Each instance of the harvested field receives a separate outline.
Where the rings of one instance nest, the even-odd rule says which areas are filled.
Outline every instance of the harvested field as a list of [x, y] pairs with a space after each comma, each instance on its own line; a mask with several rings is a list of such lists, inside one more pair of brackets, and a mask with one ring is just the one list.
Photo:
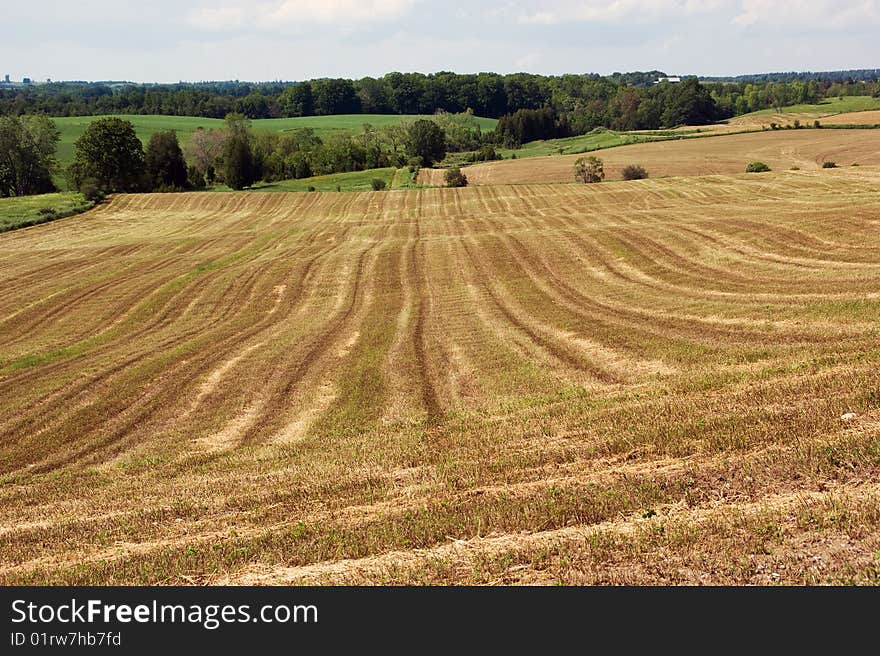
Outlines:
[[813, 127], [814, 121], [819, 120], [821, 125], [880, 125], [880, 111], [876, 110], [840, 113], [815, 113], [787, 112], [768, 114], [749, 114], [732, 119], [728, 123], [712, 127], [730, 130], [755, 129], [767, 129], [771, 127], [771, 122], [783, 127], [787, 125], [794, 125], [794, 121], [799, 121], [803, 127]]
[[872, 111], [867, 111], [846, 113], [827, 117], [820, 120], [820, 123], [824, 125], [880, 125], [880, 110], [874, 110]]
[[[0, 235], [0, 584], [407, 583], [879, 583], [880, 564], [880, 168], [858, 168], [579, 185], [532, 185], [328, 194], [167, 194], [119, 196], [83, 215]], [[669, 146], [722, 144], [724, 137]], [[802, 141], [798, 157], [818, 156]]]
[[[640, 164], [646, 167], [652, 177], [675, 176], [695, 176], [742, 173], [750, 161], [759, 160], [767, 163], [775, 170], [786, 170], [796, 166], [804, 170], [819, 169], [824, 160], [831, 160], [842, 166], [880, 164], [880, 131], [855, 129], [811, 130], [760, 132], [629, 145], [606, 149], [595, 154], [604, 161], [607, 179], [619, 179], [622, 168], [630, 164]], [[574, 162], [584, 154], [567, 155], [487, 162], [463, 168], [471, 185], [574, 181]], [[443, 170], [420, 169], [419, 182], [426, 185], [443, 186]]]

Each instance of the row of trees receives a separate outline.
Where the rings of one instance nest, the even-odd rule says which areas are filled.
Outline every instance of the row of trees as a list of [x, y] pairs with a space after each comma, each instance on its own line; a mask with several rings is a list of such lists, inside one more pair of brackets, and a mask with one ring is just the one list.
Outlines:
[[345, 79], [320, 79], [291, 83], [219, 83], [160, 85], [59, 83], [0, 90], [0, 115], [17, 115], [42, 112], [54, 116], [114, 114], [164, 114], [221, 118], [236, 112], [253, 119], [263, 118], [366, 113], [395, 114], [433, 114], [439, 111], [459, 113], [471, 108], [476, 115], [497, 118], [522, 110], [551, 108], [560, 116], [567, 117], [575, 131], [582, 132], [598, 127], [617, 128], [629, 125], [652, 128], [673, 124], [676, 110], [665, 116], [668, 101], [679, 101], [678, 94], [667, 87], [687, 86], [690, 93], [700, 93], [703, 87], [718, 106], [712, 111], [700, 111], [699, 119], [706, 121], [774, 106], [779, 103], [804, 102], [845, 94], [880, 95], [879, 79], [821, 78], [700, 83], [693, 77], [681, 85], [653, 85], [653, 81], [665, 74], [659, 71], [601, 76], [595, 74], [544, 76], [522, 73], [503, 75], [493, 73], [461, 74], [442, 72], [428, 75], [417, 73], [390, 73], [379, 78]]
[[[75, 144], [74, 160], [65, 173], [70, 185], [94, 199], [111, 192], [168, 191], [203, 187], [207, 184], [224, 183], [236, 190], [248, 187], [260, 180], [270, 181], [386, 167], [431, 165], [443, 159], [448, 149], [479, 148], [486, 138], [471, 112], [458, 115], [441, 114], [429, 119], [375, 128], [367, 123], [360, 134], [339, 133], [322, 140], [311, 128], [282, 133], [255, 133], [248, 118], [240, 114], [229, 114], [223, 129], [196, 130], [183, 151], [174, 131], [152, 133], [145, 149], [131, 122], [115, 116], [92, 121]], [[55, 191], [53, 177], [60, 172], [55, 154], [61, 134], [52, 120], [44, 115], [0, 117], [0, 196], [21, 196]]]
[[[309, 128], [286, 134], [255, 134], [248, 118], [234, 114], [227, 116], [225, 128], [210, 130], [198, 129], [183, 152], [174, 131], [153, 133], [145, 150], [131, 123], [117, 117], [98, 119], [92, 122], [75, 144], [74, 160], [67, 172], [71, 185], [93, 199], [112, 192], [171, 191], [203, 187], [208, 183], [224, 183], [232, 189], [244, 189], [261, 180], [271, 181], [330, 173], [363, 170], [391, 165], [400, 166], [408, 161], [414, 165], [432, 164], [446, 155], [446, 136], [442, 127], [434, 120], [419, 120], [382, 133], [368, 128], [360, 135], [337, 134], [322, 142]], [[16, 189], [10, 195], [39, 192]], [[381, 138], [381, 134], [393, 135], [388, 141]]]
[[153, 133], [145, 150], [131, 123], [122, 119], [111, 117], [93, 121], [76, 142], [74, 160], [67, 172], [71, 184], [90, 198], [95, 198], [111, 192], [160, 191], [182, 190], [190, 186], [186, 163], [176, 135], [173, 131]]

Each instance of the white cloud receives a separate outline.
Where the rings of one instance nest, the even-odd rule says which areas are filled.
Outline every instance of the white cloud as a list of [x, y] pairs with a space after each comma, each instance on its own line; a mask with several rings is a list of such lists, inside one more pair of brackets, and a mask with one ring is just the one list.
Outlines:
[[220, 7], [218, 8], [204, 8], [193, 11], [189, 16], [189, 22], [196, 28], [214, 31], [236, 29], [242, 25], [244, 15], [244, 11], [238, 7]]
[[270, 31], [285, 31], [319, 25], [349, 27], [360, 24], [385, 22], [404, 16], [412, 7], [417, 0], [277, 0], [263, 3], [245, 3], [216, 7], [210, 6], [191, 11], [188, 17], [190, 24], [197, 28], [212, 31], [236, 30], [247, 27]]
[[[563, 0], [555, 0], [548, 2], [540, 2], [534, 9], [529, 6], [517, 10], [517, 21], [523, 24], [539, 24], [550, 25], [568, 22], [623, 23], [634, 21], [673, 19], [691, 15], [711, 13], [731, 3], [724, 0], [589, 0], [578, 2]], [[531, 6], [535, 3], [523, 3]]]
[[790, 28], [832, 29], [836, 30], [880, 25], [880, 2], [872, 0], [742, 0], [740, 13], [733, 19], [734, 24], [744, 27], [757, 27], [766, 26]]

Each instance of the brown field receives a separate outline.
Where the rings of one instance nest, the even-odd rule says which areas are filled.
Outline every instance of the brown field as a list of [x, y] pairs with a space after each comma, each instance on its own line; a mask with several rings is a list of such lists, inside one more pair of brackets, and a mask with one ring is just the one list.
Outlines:
[[[102, 584], [307, 583], [880, 583], [880, 168], [859, 168], [580, 185], [531, 185], [360, 193], [262, 194], [170, 194], [121, 196], [81, 216], [0, 236], [0, 583]], [[749, 141], [717, 139], [621, 148], [603, 155], [612, 166], [639, 160], [656, 174], [673, 149], [715, 149], [689, 171], [712, 172], [762, 155], [780, 169], [783, 145], [772, 134]], [[875, 136], [812, 131], [794, 135], [790, 162], [877, 157]], [[518, 171], [539, 171], [538, 160], [523, 160]]]
[[676, 131], [687, 132], [699, 132], [717, 134], [737, 133], [750, 130], [767, 130], [771, 129], [771, 123], [775, 123], [780, 126], [793, 125], [795, 121], [799, 121], [805, 128], [812, 128], [814, 121], [818, 120], [822, 126], [829, 126], [880, 125], [880, 109], [854, 112], [833, 112], [821, 113], [784, 112], [769, 114], [746, 114], [726, 121], [708, 125], [692, 125], [675, 128]]
[[789, 124], [793, 125], [795, 120], [799, 120], [804, 126], [810, 127], [816, 119], [823, 125], [880, 125], [880, 111], [876, 110], [823, 114], [787, 112], [766, 115], [756, 114], [750, 114], [732, 119], [725, 125], [730, 128], [736, 129], [751, 128], [769, 128], [771, 121], [783, 126]]
[[[630, 164], [640, 164], [646, 167], [652, 177], [681, 176], [695, 176], [742, 173], [749, 162], [756, 160], [765, 161], [773, 170], [787, 170], [796, 166], [805, 170], [819, 169], [825, 160], [835, 161], [839, 166], [880, 164], [880, 131], [856, 129], [814, 130], [772, 131], [636, 144], [605, 149], [592, 154], [604, 160], [606, 179], [619, 179], [622, 168]], [[470, 185], [492, 184], [574, 182], [574, 164], [577, 159], [591, 153], [494, 161], [464, 167]], [[418, 180], [420, 184], [440, 186], [445, 185], [443, 169], [420, 169]]]

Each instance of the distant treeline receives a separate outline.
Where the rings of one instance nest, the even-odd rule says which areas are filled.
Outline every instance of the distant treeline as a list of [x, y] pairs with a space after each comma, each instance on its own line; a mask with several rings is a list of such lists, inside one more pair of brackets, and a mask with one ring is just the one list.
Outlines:
[[778, 82], [811, 81], [809, 80], [849, 83], [864, 82], [877, 82], [880, 78], [880, 69], [855, 69], [851, 70], [814, 72], [780, 72], [752, 74], [733, 76], [700, 77], [703, 82]]
[[810, 103], [840, 95], [880, 95], [880, 82], [873, 80], [819, 78], [777, 82], [701, 82], [691, 76], [678, 83], [653, 84], [664, 73], [653, 71], [602, 76], [593, 74], [550, 76], [523, 74], [390, 73], [380, 78], [344, 79], [319, 79], [293, 83], [248, 83], [232, 82], [166, 85], [136, 85], [59, 83], [0, 90], [0, 115], [46, 114], [52, 116], [116, 114], [154, 114], [221, 118], [235, 112], [251, 119], [344, 114], [432, 114], [443, 111], [455, 114], [470, 110], [477, 116], [504, 118], [500, 128], [503, 142], [514, 145], [535, 138], [582, 134], [600, 127], [620, 130], [655, 129], [685, 124], [698, 125], [757, 110], [797, 103]]

